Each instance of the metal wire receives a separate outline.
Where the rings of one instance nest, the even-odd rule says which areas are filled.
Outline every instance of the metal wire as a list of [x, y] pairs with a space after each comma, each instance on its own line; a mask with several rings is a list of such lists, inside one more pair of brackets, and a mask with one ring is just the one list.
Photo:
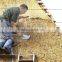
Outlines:
[[[49, 9], [45, 8], [43, 9], [50, 10], [62, 10], [62, 9]], [[30, 10], [44, 10], [42, 9], [27, 9]], [[0, 8], [1, 9], [7, 9], [5, 8]]]

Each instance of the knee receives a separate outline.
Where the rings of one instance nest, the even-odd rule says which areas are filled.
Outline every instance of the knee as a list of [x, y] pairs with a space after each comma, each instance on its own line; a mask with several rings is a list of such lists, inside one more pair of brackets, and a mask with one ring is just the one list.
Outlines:
[[0, 47], [4, 47], [3, 46], [5, 43], [4, 39], [0, 39]]

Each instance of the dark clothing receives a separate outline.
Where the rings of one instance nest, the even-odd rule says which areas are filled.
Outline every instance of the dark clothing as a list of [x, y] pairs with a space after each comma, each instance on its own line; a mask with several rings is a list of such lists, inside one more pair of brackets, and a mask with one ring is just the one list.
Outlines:
[[14, 7], [7, 9], [3, 14], [3, 18], [8, 20], [11, 21], [15, 21], [16, 23], [17, 19], [18, 15], [19, 16], [20, 11], [19, 7]]

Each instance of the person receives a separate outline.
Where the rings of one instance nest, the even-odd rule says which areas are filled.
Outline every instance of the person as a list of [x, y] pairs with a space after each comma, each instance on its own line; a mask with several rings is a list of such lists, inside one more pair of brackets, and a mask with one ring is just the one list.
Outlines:
[[23, 4], [21, 4], [20, 7], [12, 7], [4, 11], [2, 17], [0, 17], [0, 21], [1, 25], [2, 28], [6, 28], [2, 30], [0, 27], [0, 35], [1, 33], [0, 38], [0, 49], [3, 49], [7, 52], [5, 53], [9, 53], [10, 55], [12, 47], [14, 42], [12, 38], [14, 32], [10, 32], [10, 29], [8, 33], [7, 30], [6, 32], [7, 28], [11, 27], [11, 24], [13, 24], [17, 22], [17, 17], [18, 19], [19, 14], [24, 14], [28, 9], [27, 5]]

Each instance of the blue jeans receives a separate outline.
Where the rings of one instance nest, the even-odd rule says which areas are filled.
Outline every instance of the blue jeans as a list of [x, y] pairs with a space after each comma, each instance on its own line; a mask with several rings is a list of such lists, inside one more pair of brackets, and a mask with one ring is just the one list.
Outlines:
[[4, 39], [0, 39], [0, 47], [1, 49], [4, 45], [5, 44], [5, 40]]
[[13, 40], [12, 39], [8, 39], [8, 41], [7, 39], [3, 47], [4, 49], [5, 47], [10, 54], [11, 52], [12, 47], [13, 43]]
[[5, 41], [4, 39], [0, 39], [0, 48], [6, 48], [8, 53], [11, 53], [12, 46], [13, 44], [13, 40], [12, 39], [8, 39]]

